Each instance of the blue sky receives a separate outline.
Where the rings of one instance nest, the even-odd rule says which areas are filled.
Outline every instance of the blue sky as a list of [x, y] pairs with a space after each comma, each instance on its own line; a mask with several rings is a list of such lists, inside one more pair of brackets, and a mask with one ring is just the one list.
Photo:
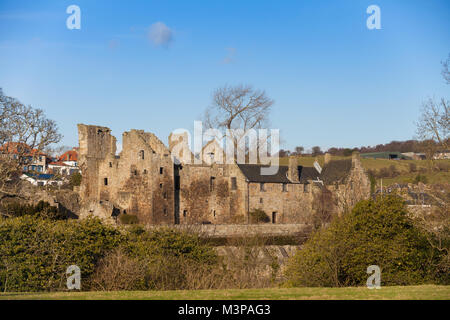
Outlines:
[[[298, 144], [309, 148], [317, 144], [325, 149], [332, 146], [343, 147], [365, 146], [413, 138], [421, 102], [429, 97], [449, 97], [450, 86], [446, 85], [441, 75], [441, 62], [450, 54], [450, 1], [382, 0], [298, 1], [132, 1], [44, 1], [0, 0], [0, 84], [5, 94], [19, 98], [23, 102], [45, 110], [49, 118], [56, 120], [64, 137], [62, 144], [78, 145], [76, 123], [95, 124], [110, 127], [119, 139], [123, 131], [133, 128], [154, 132], [166, 143], [170, 131], [179, 128], [193, 129], [193, 120], [200, 120], [204, 110], [210, 104], [212, 91], [219, 86], [243, 83], [265, 90], [275, 102], [271, 115], [271, 127], [281, 129], [283, 148], [292, 149]], [[73, 3], [81, 8], [81, 30], [69, 30], [66, 26], [66, 8]], [[381, 30], [369, 30], [366, 26], [366, 8], [373, 3], [381, 8]], [[167, 37], [157, 43], [150, 35], [150, 26], [158, 22], [165, 27]]]

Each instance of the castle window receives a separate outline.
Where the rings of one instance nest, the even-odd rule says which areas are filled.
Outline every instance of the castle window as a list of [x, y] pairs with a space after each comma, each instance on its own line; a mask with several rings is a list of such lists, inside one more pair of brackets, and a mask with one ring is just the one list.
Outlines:
[[144, 150], [140, 150], [139, 153], [139, 159], [144, 160]]
[[183, 210], [183, 217], [185, 218], [187, 215], [187, 210]]
[[163, 174], [163, 167], [160, 167], [159, 172], [161, 174]]
[[112, 162], [109, 162], [109, 167], [112, 167]]
[[287, 185], [288, 184], [284, 183], [282, 185], [282, 192], [287, 192], [288, 190], [287, 189]]
[[231, 177], [231, 189], [233, 190], [237, 190], [237, 181], [236, 177]]
[[147, 174], [147, 170], [145, 168], [143, 171], [143, 174]]
[[304, 187], [304, 191], [303, 189], [304, 193], [310, 192], [309, 191], [309, 184], [306, 184], [305, 182]]
[[210, 190], [211, 192], [214, 191], [215, 177], [210, 177]]
[[260, 183], [260, 191], [263, 192], [265, 191], [264, 184], [265, 183]]
[[165, 207], [163, 211], [165, 216], [167, 216], [167, 210]]
[[259, 201], [262, 205], [263, 202], [263, 198], [260, 198], [260, 201]]
[[164, 192], [163, 195], [164, 199], [167, 199], [167, 192]]
[[276, 224], [277, 212], [272, 212], [272, 223], [275, 224]]
[[163, 185], [164, 184], [160, 183], [159, 187], [162, 189]]
[[216, 211], [214, 209], [213, 211], [213, 215], [215, 218], [216, 214]]
[[104, 185], [107, 186], [108, 184], [108, 178], [104, 178]]

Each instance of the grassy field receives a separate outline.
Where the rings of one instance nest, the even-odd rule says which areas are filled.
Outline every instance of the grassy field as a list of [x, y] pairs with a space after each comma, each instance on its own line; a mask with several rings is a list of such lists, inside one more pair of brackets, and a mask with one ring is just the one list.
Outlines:
[[237, 289], [225, 290], [167, 291], [128, 291], [106, 292], [69, 292], [47, 293], [0, 293], [0, 300], [22, 300], [26, 299], [39, 300], [157, 300], [208, 300], [212, 299], [219, 300], [306, 300], [310, 299], [331, 300], [358, 300], [389, 299], [450, 300], [450, 286], [422, 285], [424, 286], [390, 287], [383, 287], [380, 289], [369, 289], [365, 287], [339, 288], [280, 288], [258, 289]]
[[[388, 186], [395, 183], [412, 183], [419, 172], [411, 173], [409, 171], [409, 167], [410, 163], [414, 163], [417, 167], [417, 172], [421, 169], [429, 169], [430, 162], [425, 160], [397, 160], [379, 159], [361, 158], [361, 163], [366, 170], [379, 170], [382, 168], [388, 168], [393, 164], [400, 173], [399, 176], [392, 178], [383, 178], [383, 185]], [[426, 176], [428, 183], [432, 184], [441, 183], [449, 183], [450, 179], [450, 172], [428, 172], [420, 174]], [[316, 157], [307, 156], [299, 157], [299, 165], [308, 166], [313, 166]], [[336, 156], [332, 156], [332, 160], [351, 159], [351, 157]], [[288, 165], [288, 158], [280, 158], [280, 165]], [[324, 156], [322, 155], [317, 157], [319, 163], [322, 167], [324, 163]], [[435, 163], [446, 163], [450, 165], [450, 160], [435, 160]], [[380, 185], [380, 179], [377, 179], [377, 184]]]

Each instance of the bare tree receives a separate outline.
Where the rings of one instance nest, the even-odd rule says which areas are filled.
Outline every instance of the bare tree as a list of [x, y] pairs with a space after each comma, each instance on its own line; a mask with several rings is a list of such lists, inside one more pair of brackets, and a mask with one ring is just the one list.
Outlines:
[[238, 85], [236, 86], [225, 86], [217, 89], [213, 94], [212, 104], [205, 112], [204, 118], [205, 126], [209, 129], [216, 129], [229, 132], [223, 132], [224, 136], [228, 133], [231, 140], [236, 146], [242, 138], [246, 136], [249, 130], [262, 128], [268, 125], [268, 118], [271, 107], [275, 102], [266, 96], [265, 91], [257, 90], [248, 85]]
[[[430, 98], [422, 104], [422, 112], [418, 122], [416, 123], [417, 129], [417, 135], [420, 140], [422, 140], [422, 145], [427, 153], [434, 155], [438, 148], [441, 148], [445, 150], [449, 150], [450, 132], [450, 101], [443, 98], [438, 102]], [[448, 59], [442, 62], [443, 69], [442, 70], [442, 75], [448, 84], [450, 84], [450, 73], [449, 69], [450, 59], [450, 53]]]
[[312, 156], [322, 155], [321, 154], [323, 153], [320, 147], [318, 146], [314, 146], [312, 149]]
[[0, 200], [5, 197], [17, 195], [17, 179], [20, 174], [22, 165], [30, 161], [41, 153], [45, 148], [54, 143], [58, 143], [61, 139], [56, 123], [52, 120], [47, 119], [43, 110], [24, 105], [16, 99], [4, 95], [0, 87]]
[[304, 147], [302, 146], [298, 146], [295, 148], [295, 152], [297, 155], [301, 155], [303, 153], [304, 149]]
[[312, 206], [313, 210], [313, 214], [311, 217], [312, 221], [311, 221], [315, 229], [318, 229], [327, 225], [331, 220], [335, 213], [335, 208], [333, 196], [332, 192], [325, 186], [322, 186], [320, 192], [314, 194]]
[[427, 140], [432, 140], [436, 142], [437, 146], [447, 150], [450, 146], [448, 144], [450, 136], [450, 101], [446, 101], [443, 97], [439, 103], [430, 98], [430, 99], [422, 104], [422, 112], [418, 122], [417, 123], [417, 134], [420, 140], [424, 141]]
[[450, 53], [449, 56], [446, 60], [442, 62], [443, 69], [442, 70], [442, 75], [444, 79], [445, 79], [448, 84], [450, 84]]

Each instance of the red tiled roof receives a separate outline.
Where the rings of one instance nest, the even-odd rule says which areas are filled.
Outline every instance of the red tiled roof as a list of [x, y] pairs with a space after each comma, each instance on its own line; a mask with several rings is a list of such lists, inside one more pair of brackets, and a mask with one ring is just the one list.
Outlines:
[[[4, 145], [0, 147], [0, 151], [15, 154], [22, 153], [22, 150], [23, 150], [24, 155], [42, 155], [46, 156], [46, 154], [36, 149], [31, 149], [28, 145], [24, 143], [14, 142], [9, 142], [4, 144]], [[18, 147], [22, 147], [23, 149], [20, 148]]]
[[74, 149], [66, 152], [58, 158], [58, 161], [77, 161], [78, 154], [76, 150]]
[[48, 164], [50, 165], [65, 166], [69, 166], [63, 162], [59, 161], [56, 162], [52, 162]]

